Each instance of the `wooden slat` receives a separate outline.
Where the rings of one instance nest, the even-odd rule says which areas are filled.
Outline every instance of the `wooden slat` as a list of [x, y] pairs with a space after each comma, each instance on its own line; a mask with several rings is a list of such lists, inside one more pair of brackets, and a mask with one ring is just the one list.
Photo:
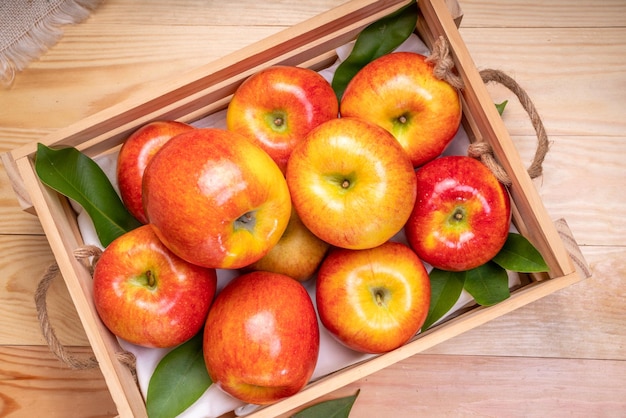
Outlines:
[[[20, 235], [0, 235], [0, 272], [0, 290], [0, 315], [2, 319], [0, 327], [0, 345], [45, 345], [37, 317], [34, 298], [35, 290], [45, 271], [54, 259], [46, 238], [42, 236]], [[88, 345], [84, 331], [62, 277], [58, 277], [53, 283], [48, 292], [48, 316], [60, 341], [69, 345]]]
[[[74, 417], [78, 418], [99, 417], [112, 417], [118, 415], [99, 368], [77, 371], [68, 368], [43, 348], [30, 346], [0, 346], [0, 412], [1, 416], [20, 417]], [[79, 347], [71, 347], [78, 355], [91, 356], [91, 350]]]
[[[393, 416], [397, 418], [430, 417], [508, 417], [512, 418], [573, 416], [578, 417], [621, 417], [626, 407], [623, 388], [614, 383], [626, 380], [626, 363], [622, 361], [608, 361], [569, 359], [521, 358], [509, 357], [417, 355], [358, 382], [347, 386], [322, 400], [351, 395], [360, 392], [351, 412], [351, 417]], [[380, 415], [372, 411], [381, 411]]]
[[626, 16], [626, 3], [621, 0], [599, 0], [591, 2], [573, 2], [569, 0], [552, 0], [548, 1], [534, 0], [462, 0], [461, 4], [467, 16], [463, 23], [464, 27], [497, 28], [561, 28], [620, 27], [624, 25], [624, 16]]
[[[568, 224], [580, 245], [626, 245], [626, 225], [618, 219], [625, 206], [624, 189], [626, 185], [626, 165], [623, 160], [626, 150], [626, 142], [623, 137], [599, 136], [594, 137], [561, 135], [551, 137], [552, 142], [550, 150], [544, 163], [544, 175], [534, 182], [551, 217], [556, 218], [566, 217]], [[514, 137], [516, 146], [525, 157], [525, 161], [530, 162], [536, 139], [532, 137]], [[579, 164], [572, 162], [585, 161]]]
[[481, 355], [535, 357], [558, 358], [574, 358], [626, 360], [626, 330], [624, 326], [624, 301], [626, 297], [626, 290], [623, 283], [626, 276], [626, 246], [593, 246], [581, 248], [593, 273], [592, 277], [553, 294], [475, 329], [429, 349], [427, 353]]
[[347, 2], [349, 0], [318, 0], [311, 2], [270, 1], [252, 5], [249, 0], [230, 0], [227, 8], [223, 3], [217, 2], [195, 1], [181, 2], [174, 7], [170, 0], [136, 0], [130, 3], [109, 1], [98, 9], [96, 24], [113, 25], [123, 27], [129, 25], [140, 25], [144, 26], [157, 25], [161, 27], [190, 26], [213, 26], [217, 27], [228, 26], [276, 26], [281, 27], [292, 26]]
[[[596, 137], [601, 136], [622, 136], [626, 129], [626, 119], [623, 115], [626, 101], [626, 82], [623, 75], [626, 71], [626, 42], [623, 26], [602, 28], [545, 28], [539, 29], [517, 28], [461, 28], [461, 33], [471, 55], [479, 68], [493, 68], [502, 70], [514, 78], [529, 94], [543, 119], [548, 136], [560, 135]], [[527, 118], [520, 114], [516, 117], [506, 117], [507, 128], [512, 135], [526, 135], [533, 132]], [[494, 94], [494, 99], [512, 98], [506, 89], [490, 89]]]
[[[63, 128], [126, 99], [143, 94], [153, 88], [162, 88], [164, 79], [179, 75], [238, 50], [279, 31], [281, 27], [252, 27], [246, 30], [246, 38], [238, 36], [242, 28], [235, 26], [216, 28], [212, 26], [174, 26], [163, 32], [163, 26], [135, 25], [120, 29], [113, 24], [70, 28], [59, 44], [39, 60], [34, 62], [18, 76], [12, 89], [0, 92], [0, 108], [15, 107], [15, 113], [0, 112], [0, 133], [9, 138], [22, 134], [13, 130], [5, 133], [1, 131], [14, 126], [32, 126], [32, 115], [37, 114], [39, 128], [47, 128], [48, 133]], [[73, 90], [68, 80], [73, 80], [76, 85], [89, 86], [88, 90]], [[42, 138], [42, 134], [34, 132], [30, 140]], [[215, 39], [232, 39], [232, 42], [216, 42]], [[90, 42], [98, 44], [99, 48], [90, 47]]]

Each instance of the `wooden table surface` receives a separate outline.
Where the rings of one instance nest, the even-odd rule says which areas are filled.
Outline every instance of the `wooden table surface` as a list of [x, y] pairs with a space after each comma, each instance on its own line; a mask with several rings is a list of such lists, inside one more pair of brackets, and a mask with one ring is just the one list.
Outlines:
[[[574, 1], [460, 0], [464, 15], [461, 32], [478, 68], [503, 69], [523, 86], [536, 104], [552, 144], [544, 164], [544, 176], [535, 182], [552, 219], [566, 219], [594, 276], [363, 379], [334, 394], [343, 395], [361, 389], [352, 417], [477, 416], [510, 417], [622, 417], [626, 416], [626, 223], [623, 218], [626, 206], [626, 3], [622, 0]], [[67, 28], [61, 41], [19, 75], [10, 89], [0, 90], [0, 152], [11, 150], [141, 92], [165, 78], [206, 63], [339, 4], [346, 0], [326, 0], [249, 2], [237, 0], [227, 2], [108, 0], [101, 5], [85, 23]], [[99, 370], [71, 371], [50, 354], [40, 333], [33, 300], [34, 288], [53, 256], [37, 218], [20, 210], [4, 169], [0, 173], [0, 416], [103, 417], [117, 414]], [[49, 294], [50, 317], [62, 342], [80, 352], [89, 353], [88, 343], [62, 280], [56, 281]], [[494, 100], [510, 99], [504, 118], [525, 162], [531, 159], [536, 141], [528, 118], [508, 90], [491, 87]]]

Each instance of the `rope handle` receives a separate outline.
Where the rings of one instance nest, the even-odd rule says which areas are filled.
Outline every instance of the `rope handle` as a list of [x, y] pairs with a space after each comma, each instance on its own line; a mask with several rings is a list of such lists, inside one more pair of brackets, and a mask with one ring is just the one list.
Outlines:
[[[50, 322], [47, 306], [47, 292], [54, 279], [59, 276], [60, 272], [58, 264], [54, 262], [47, 267], [37, 287], [34, 297], [38, 320], [41, 328], [42, 334], [51, 352], [61, 361], [69, 367], [75, 370], [84, 370], [98, 367], [98, 362], [96, 358], [92, 356], [88, 357], [77, 357], [66, 348], [59, 340]], [[91, 256], [92, 260], [87, 266], [92, 276], [93, 274], [93, 269], [103, 251], [95, 246], [87, 245], [77, 248], [73, 253], [74, 257], [80, 261], [87, 261]], [[135, 356], [131, 353], [126, 351], [122, 351], [115, 354], [119, 362], [127, 366], [135, 377]]]
[[[496, 82], [501, 84], [514, 93], [527, 113], [537, 136], [538, 144], [531, 164], [527, 170], [532, 180], [542, 175], [542, 165], [550, 145], [543, 123], [532, 101], [524, 89], [511, 77], [499, 70], [491, 69], [480, 70], [480, 75], [484, 83]], [[440, 36], [434, 43], [431, 54], [426, 61], [433, 63], [433, 74], [439, 79], [446, 81], [457, 89], [463, 88], [463, 81], [454, 71], [454, 63], [450, 54], [448, 44], [444, 37]], [[511, 184], [511, 180], [507, 173], [497, 161], [490, 145], [483, 141], [470, 144], [468, 148], [468, 156], [478, 158], [492, 171], [499, 181], [507, 186]]]

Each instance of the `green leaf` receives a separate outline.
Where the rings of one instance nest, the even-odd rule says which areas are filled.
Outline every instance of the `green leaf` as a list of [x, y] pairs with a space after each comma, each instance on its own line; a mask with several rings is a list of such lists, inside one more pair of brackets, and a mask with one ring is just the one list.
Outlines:
[[549, 269], [545, 261], [537, 249], [523, 235], [516, 233], [509, 233], [506, 241], [503, 247], [493, 259], [493, 261], [502, 267], [510, 271], [526, 273], [541, 272], [547, 272]]
[[425, 330], [445, 315], [454, 305], [458, 300], [463, 289], [466, 278], [466, 272], [454, 272], [441, 270], [433, 268], [429, 274], [431, 287], [431, 299], [429, 309], [426, 320], [421, 329]]
[[106, 175], [94, 161], [74, 148], [53, 149], [38, 143], [35, 164], [35, 169], [38, 176], [43, 183], [60, 193], [80, 204], [85, 210], [93, 222], [100, 242], [105, 247], [117, 237], [141, 225], [141, 223], [129, 213]]
[[358, 389], [354, 395], [336, 399], [321, 402], [305, 409], [291, 416], [293, 418], [348, 418], [351, 409], [359, 393]]
[[495, 104], [495, 105], [497, 109], [499, 114], [502, 115], [504, 111], [507, 104], [508, 104], [508, 100], [506, 100], [498, 104]]
[[485, 306], [493, 305], [506, 299], [510, 296], [510, 291], [508, 287], [508, 276], [506, 270], [500, 266], [492, 262], [488, 262], [480, 266], [467, 271], [464, 287], [467, 292], [475, 299], [478, 304]]
[[375, 59], [392, 51], [405, 41], [415, 29], [417, 21], [417, 4], [414, 0], [408, 5], [393, 13], [371, 24], [362, 31], [358, 36], [353, 49], [348, 57], [339, 65], [334, 74], [331, 85], [340, 101], [347, 85], [354, 75], [364, 66]]
[[203, 341], [203, 332], [201, 331], [191, 339], [177, 347], [164, 356], [157, 366], [149, 382], [146, 403], [149, 418], [164, 418], [177, 416], [196, 402], [212, 383], [205, 366], [202, 347]]

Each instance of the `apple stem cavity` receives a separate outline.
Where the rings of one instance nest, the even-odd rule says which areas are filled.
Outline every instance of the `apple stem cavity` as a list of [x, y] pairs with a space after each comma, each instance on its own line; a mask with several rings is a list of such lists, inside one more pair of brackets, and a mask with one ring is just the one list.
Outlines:
[[146, 270], [144, 273], [134, 277], [129, 281], [135, 286], [136, 286], [148, 289], [153, 292], [157, 287], [157, 282], [156, 278], [154, 274], [151, 270]]
[[454, 213], [453, 214], [453, 219], [457, 221], [461, 221], [464, 219], [465, 215], [463, 209], [459, 208], [456, 208]]
[[250, 211], [245, 213], [235, 220], [234, 224], [236, 229], [245, 229], [251, 231], [254, 229], [256, 221], [255, 213], [254, 211]]
[[337, 187], [339, 192], [342, 193], [346, 192], [354, 186], [356, 174], [352, 173], [347, 174], [345, 173], [335, 173], [333, 174], [329, 174], [325, 176], [325, 180], [334, 186]]
[[385, 301], [386, 301], [387, 292], [383, 289], [379, 288], [375, 288], [374, 290], [373, 288], [373, 292], [375, 299], [376, 304], [381, 307], [385, 307], [386, 305]]
[[269, 125], [274, 131], [279, 133], [286, 132], [288, 128], [287, 115], [284, 111], [280, 110], [275, 110], [265, 115], [265, 123]]
[[395, 134], [401, 135], [401, 132], [403, 132], [411, 126], [411, 114], [405, 113], [398, 116], [394, 119], [392, 121], [393, 128], [392, 131]]

